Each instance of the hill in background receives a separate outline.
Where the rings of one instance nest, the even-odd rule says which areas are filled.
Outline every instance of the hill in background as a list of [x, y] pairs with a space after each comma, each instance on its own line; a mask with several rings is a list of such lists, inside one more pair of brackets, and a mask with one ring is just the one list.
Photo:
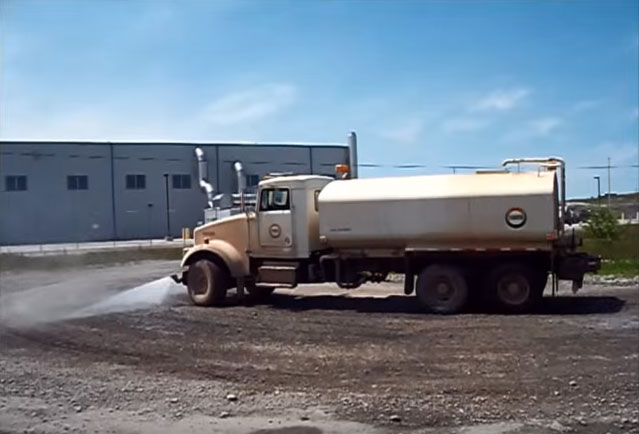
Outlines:
[[[615, 214], [621, 217], [622, 212], [626, 219], [631, 218], [635, 218], [639, 209], [639, 193], [635, 192], [631, 193], [611, 193], [610, 198], [610, 207]], [[589, 198], [574, 198], [568, 200], [568, 204], [584, 203], [590, 206], [597, 206], [599, 202], [596, 197], [591, 197]], [[606, 206], [608, 203], [608, 195], [602, 194], [600, 201], [601, 205]]]

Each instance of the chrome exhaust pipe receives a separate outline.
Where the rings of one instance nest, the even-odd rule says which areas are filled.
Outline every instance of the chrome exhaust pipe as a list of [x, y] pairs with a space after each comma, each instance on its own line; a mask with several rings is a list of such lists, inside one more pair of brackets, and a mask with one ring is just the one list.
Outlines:
[[207, 198], [208, 208], [213, 208], [213, 203], [214, 189], [212, 185], [208, 182], [208, 166], [206, 156], [204, 152], [200, 147], [195, 148], [195, 153], [198, 163], [198, 169], [199, 185], [202, 190], [206, 193]]
[[349, 160], [349, 166], [350, 178], [354, 179], [358, 177], [358, 166], [357, 143], [357, 137], [355, 132], [351, 131], [348, 135]]

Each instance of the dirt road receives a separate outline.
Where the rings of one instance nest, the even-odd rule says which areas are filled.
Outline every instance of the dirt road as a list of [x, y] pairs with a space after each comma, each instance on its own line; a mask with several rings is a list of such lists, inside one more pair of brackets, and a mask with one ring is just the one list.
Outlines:
[[217, 309], [192, 307], [180, 286], [171, 287], [163, 304], [144, 306], [139, 310], [68, 319], [75, 312], [112, 294], [173, 272], [175, 262], [155, 261], [127, 265], [78, 270], [7, 272], [1, 274], [0, 432], [221, 432], [248, 433], [411, 432], [478, 433], [639, 432], [639, 316], [637, 287], [588, 286], [575, 297], [567, 289], [558, 297], [547, 299], [535, 314], [506, 316], [475, 313], [445, 317], [422, 314], [413, 297], [403, 297], [401, 284], [370, 285], [347, 294], [329, 285], [303, 287], [295, 291], [278, 291], [265, 304], [249, 306], [233, 304]]

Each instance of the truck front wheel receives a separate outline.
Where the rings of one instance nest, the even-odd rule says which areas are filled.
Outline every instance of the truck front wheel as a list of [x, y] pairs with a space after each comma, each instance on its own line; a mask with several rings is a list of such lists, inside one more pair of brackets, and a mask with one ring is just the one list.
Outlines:
[[511, 263], [513, 264], [504, 264], [496, 266], [489, 274], [487, 278], [486, 287], [488, 298], [492, 302], [501, 310], [513, 313], [519, 313], [528, 311], [541, 299], [545, 284], [545, 280], [541, 278], [542, 273], [535, 273], [531, 268], [523, 264]]
[[187, 286], [189, 295], [192, 301], [195, 305], [204, 306], [219, 305], [225, 300], [228, 287], [228, 277], [223, 269], [216, 264], [208, 260], [203, 259], [196, 262], [189, 267], [187, 278]]
[[452, 314], [461, 311], [464, 307], [468, 299], [468, 287], [462, 271], [458, 267], [445, 265], [430, 265], [423, 270], [419, 275], [417, 281], [416, 293], [421, 304], [426, 308], [435, 313], [442, 314]]

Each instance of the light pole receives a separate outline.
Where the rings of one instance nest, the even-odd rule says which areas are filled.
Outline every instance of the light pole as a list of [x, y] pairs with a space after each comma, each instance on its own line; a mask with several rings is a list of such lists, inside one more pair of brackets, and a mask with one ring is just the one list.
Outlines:
[[611, 202], [611, 159], [612, 158], [608, 157], [608, 163], [607, 167], [608, 173], [608, 207], [610, 210]]
[[594, 176], [594, 178], [597, 182], [597, 201], [599, 207], [601, 205], [600, 200], [600, 176]]
[[170, 230], [170, 213], [169, 190], [169, 174], [166, 173], [163, 175], [165, 179], [166, 211], [166, 225], [167, 223], [165, 240], [168, 241], [172, 241], [172, 238]]

